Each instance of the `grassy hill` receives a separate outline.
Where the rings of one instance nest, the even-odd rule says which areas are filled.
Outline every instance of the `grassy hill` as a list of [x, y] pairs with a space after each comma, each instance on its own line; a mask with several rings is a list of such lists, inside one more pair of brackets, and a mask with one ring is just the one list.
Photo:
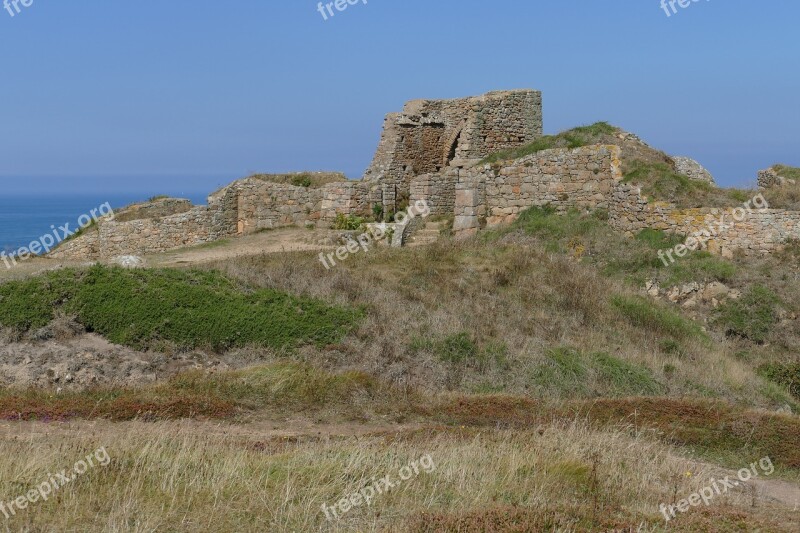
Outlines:
[[[800, 420], [800, 365], [798, 244], [768, 258], [722, 258], [696, 252], [667, 267], [656, 254], [677, 239], [653, 230], [628, 239], [610, 230], [603, 212], [557, 214], [545, 207], [526, 211], [514, 225], [461, 242], [444, 239], [430, 246], [412, 249], [379, 248], [352, 257], [328, 272], [311, 253], [287, 253], [240, 257], [180, 269], [128, 270], [100, 267], [56, 271], [0, 285], [0, 320], [7, 338], [34, 342], [37, 330], [68, 314], [83, 328], [133, 348], [171, 353], [193, 350], [210, 360], [223, 352], [268, 362], [237, 370], [192, 370], [152, 385], [129, 388], [102, 387], [56, 392], [45, 388], [0, 388], [0, 416], [17, 424], [59, 420], [92, 423], [93, 431], [2, 442], [13, 452], [0, 461], [0, 493], [15, 494], [58, 466], [44, 458], [22, 472], [15, 457], [74, 456], [106, 444], [113, 461], [61, 493], [71, 504], [66, 510], [54, 501], [44, 502], [39, 512], [21, 515], [16, 525], [32, 529], [104, 529], [145, 516], [148, 528], [238, 530], [523, 531], [558, 527], [582, 531], [665, 526], [658, 507], [699, 490], [711, 478], [769, 456], [775, 464], [774, 478], [796, 483], [800, 478]], [[676, 531], [792, 530], [799, 513], [742, 493], [678, 517], [668, 529]], [[430, 454], [436, 469], [419, 474], [369, 505], [355, 507], [337, 522], [328, 522], [322, 509], [425, 454]], [[741, 297], [688, 306], [645, 293], [645, 283], [667, 288], [719, 282]]]

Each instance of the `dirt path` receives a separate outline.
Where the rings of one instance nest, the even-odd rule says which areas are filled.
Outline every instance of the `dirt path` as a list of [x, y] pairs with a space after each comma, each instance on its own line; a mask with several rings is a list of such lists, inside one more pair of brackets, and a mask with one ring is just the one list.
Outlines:
[[[310, 252], [334, 249], [342, 232], [335, 230], [312, 230], [300, 228], [283, 228], [240, 237], [232, 237], [209, 243], [162, 253], [144, 256], [145, 266], [156, 267], [176, 267], [246, 256], [288, 252]], [[83, 267], [91, 265], [93, 261], [69, 261], [46, 258], [36, 258], [20, 262], [9, 270], [0, 264], [0, 282], [34, 276], [52, 270], [70, 267]]]
[[145, 257], [146, 265], [151, 266], [182, 266], [247, 256], [276, 253], [327, 250], [335, 248], [335, 243], [341, 231], [331, 230], [312, 230], [297, 228], [283, 228], [240, 237], [229, 238], [211, 243], [190, 248], [186, 248]]

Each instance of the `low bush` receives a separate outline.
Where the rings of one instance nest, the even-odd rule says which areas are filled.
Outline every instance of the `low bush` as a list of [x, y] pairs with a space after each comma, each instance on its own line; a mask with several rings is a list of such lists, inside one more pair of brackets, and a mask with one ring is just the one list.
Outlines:
[[773, 327], [778, 321], [778, 307], [780, 300], [776, 294], [763, 285], [754, 285], [748, 289], [739, 300], [729, 300], [719, 307], [714, 321], [730, 336], [736, 336], [748, 339], [759, 344], [763, 344]]
[[779, 385], [787, 388], [792, 396], [800, 400], [800, 363], [768, 363], [759, 367], [759, 374], [765, 378]]
[[361, 229], [365, 222], [364, 218], [351, 215], [345, 215], [341, 213], [338, 213], [333, 224], [333, 229], [340, 230], [355, 231]]
[[0, 286], [0, 325], [25, 332], [45, 325], [53, 319], [55, 311], [61, 309], [76, 316], [83, 326], [104, 336], [110, 341], [140, 349], [146, 349], [165, 341], [183, 349], [202, 347], [220, 350], [251, 344], [276, 348], [290, 347], [303, 343], [327, 344], [338, 342], [364, 314], [360, 310], [329, 306], [318, 300], [296, 297], [270, 289], [251, 290], [240, 286], [218, 272], [167, 270], [131, 270], [96, 266], [86, 271], [64, 270], [23, 281], [11, 282]]
[[666, 308], [655, 302], [640, 296], [626, 296], [618, 295], [611, 298], [611, 303], [625, 319], [633, 325], [650, 331], [660, 336], [668, 336], [678, 340], [689, 339], [703, 339], [707, 341], [707, 337], [699, 325]]

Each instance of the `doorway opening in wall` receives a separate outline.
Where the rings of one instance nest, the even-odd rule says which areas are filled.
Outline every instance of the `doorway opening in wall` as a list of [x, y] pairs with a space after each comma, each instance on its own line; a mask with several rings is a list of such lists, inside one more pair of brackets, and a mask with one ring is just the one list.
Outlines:
[[460, 142], [463, 130], [460, 130], [456, 136], [450, 147], [446, 157], [445, 166], [450, 166], [451, 162], [455, 159], [458, 146]]

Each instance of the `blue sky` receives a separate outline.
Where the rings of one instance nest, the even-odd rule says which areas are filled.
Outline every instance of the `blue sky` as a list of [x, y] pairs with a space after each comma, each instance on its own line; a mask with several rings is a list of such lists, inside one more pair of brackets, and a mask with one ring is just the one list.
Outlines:
[[462, 97], [497, 89], [532, 88], [543, 90], [546, 133], [604, 119], [639, 134], [648, 142], [671, 153], [692, 156], [706, 165], [723, 185], [753, 182], [756, 170], [777, 162], [800, 165], [800, 72], [798, 68], [800, 3], [795, 0], [700, 0], [668, 18], [657, 0], [557, 1], [507, 0], [372, 0], [354, 5], [325, 22], [313, 0], [172, 0], [161, 2], [90, 0], [37, 0], [13, 17], [0, 10], [0, 95], [0, 194], [51, 192], [206, 191], [254, 171], [340, 170], [355, 178], [366, 168], [377, 143], [384, 114], [401, 108], [408, 99]]

